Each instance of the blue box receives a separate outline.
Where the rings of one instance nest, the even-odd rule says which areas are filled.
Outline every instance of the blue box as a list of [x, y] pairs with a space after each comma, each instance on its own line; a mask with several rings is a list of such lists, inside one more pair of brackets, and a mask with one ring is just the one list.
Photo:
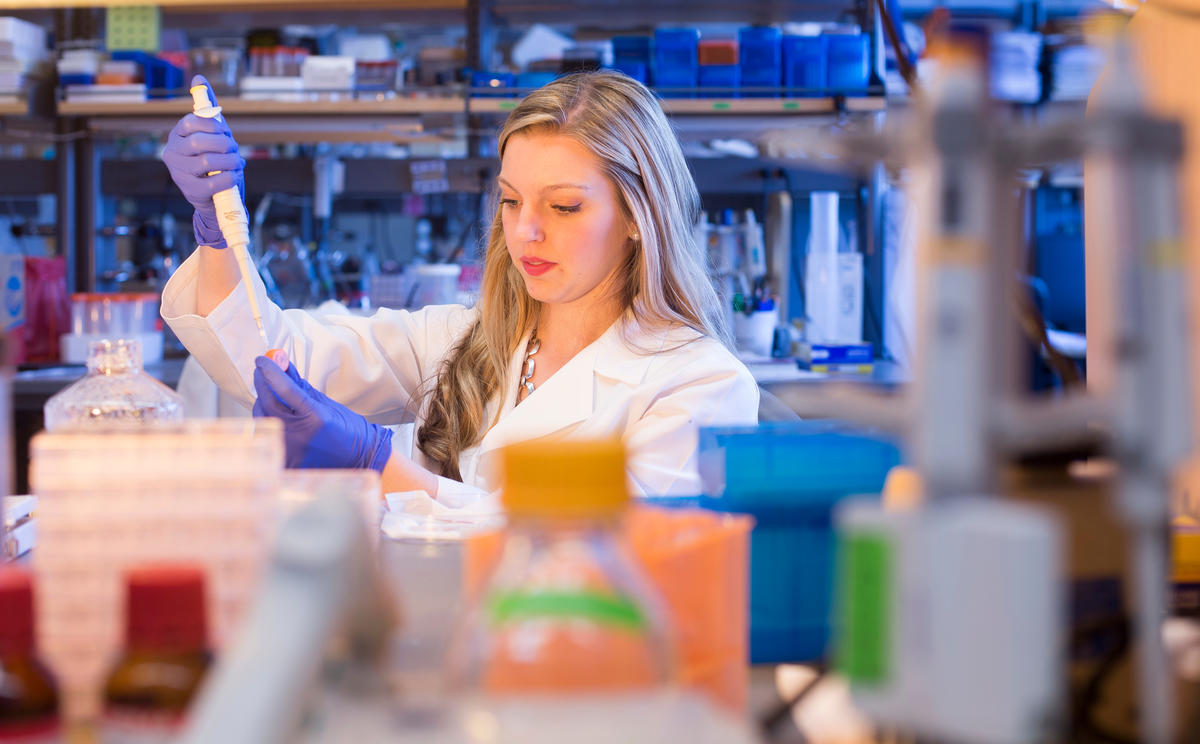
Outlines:
[[786, 97], [813, 97], [826, 95], [829, 86], [827, 69], [828, 55], [827, 37], [823, 35], [815, 36], [794, 36], [790, 35], [783, 38], [783, 50], [784, 88], [793, 90], [784, 91]]
[[143, 78], [147, 91], [147, 96], [151, 98], [169, 98], [184, 87], [183, 73], [180, 68], [162, 59], [139, 50], [123, 50], [110, 52], [111, 59], [116, 60], [134, 61], [141, 65], [143, 70]]
[[694, 97], [694, 90], [698, 83], [698, 53], [699, 31], [695, 29], [660, 29], [655, 31], [654, 42], [654, 62], [652, 70], [652, 76], [655, 86], [663, 97]]
[[510, 97], [516, 95], [512, 88], [516, 87], [516, 78], [514, 74], [505, 72], [474, 71], [471, 75], [471, 95], [478, 97]]
[[869, 38], [863, 34], [828, 34], [828, 87], [832, 93], [857, 96], [866, 95], [869, 82]]
[[802, 421], [746, 427], [700, 429], [700, 470], [706, 495], [693, 500], [658, 499], [653, 502], [662, 505], [698, 506], [716, 511], [749, 514], [757, 521], [751, 534], [750, 621], [750, 655], [752, 663], [812, 661], [824, 657], [831, 627], [834, 574], [835, 536], [832, 520], [834, 506], [845, 497], [880, 493], [888, 471], [903, 460], [897, 443], [890, 437], [832, 421]]
[[740, 77], [740, 65], [700, 65], [698, 69], [698, 85], [702, 88], [712, 88], [723, 89], [718, 91], [713, 91], [714, 94], [723, 97], [737, 97]]
[[650, 74], [653, 61], [653, 39], [649, 36], [619, 36], [612, 37], [613, 61], [613, 68], [619, 70], [648, 85], [654, 84]]
[[537, 71], [533, 72], [524, 72], [516, 74], [515, 83], [516, 87], [523, 92], [527, 92], [541, 87], [551, 82], [558, 77], [557, 73], [545, 71]]
[[[769, 27], [747, 27], [739, 29], [738, 36], [741, 85], [747, 88], [779, 88], [782, 79], [781, 34], [780, 29]], [[771, 97], [779, 95], [774, 91], [747, 91], [742, 94], [748, 97]]]
[[645, 63], [626, 60], [618, 61], [614, 60], [613, 68], [644, 84], [649, 85], [650, 83], [648, 67]]

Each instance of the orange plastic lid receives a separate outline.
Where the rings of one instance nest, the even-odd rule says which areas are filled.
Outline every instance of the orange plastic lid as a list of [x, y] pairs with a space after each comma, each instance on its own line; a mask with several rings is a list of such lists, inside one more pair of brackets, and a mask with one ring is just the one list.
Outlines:
[[110, 293], [89, 292], [85, 293], [74, 293], [70, 296], [72, 301], [97, 302], [105, 301], [118, 302], [159, 301], [160, 297], [157, 293], [118, 292]]
[[507, 446], [502, 450], [503, 488], [502, 502], [509, 514], [514, 516], [577, 517], [602, 516], [620, 512], [630, 500], [626, 479], [624, 447], [618, 439], [609, 440], [557, 441], [536, 440]]

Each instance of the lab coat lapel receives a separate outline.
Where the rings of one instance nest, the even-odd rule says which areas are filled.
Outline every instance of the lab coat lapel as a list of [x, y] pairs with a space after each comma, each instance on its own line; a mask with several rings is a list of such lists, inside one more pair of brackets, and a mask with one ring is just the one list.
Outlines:
[[[521, 344], [510, 363], [509, 385], [504, 397], [502, 418], [485, 436], [478, 447], [480, 455], [510, 443], [551, 436], [589, 417], [618, 390], [639, 385], [643, 380], [655, 356], [652, 351], [660, 349], [666, 338], [660, 334], [648, 335], [633, 321], [627, 318], [615, 323], [599, 338], [569, 361], [519, 405], [515, 405], [517, 380], [524, 361], [525, 343]], [[626, 342], [626, 336], [632, 343], [633, 349]]]
[[[548, 436], [590, 416], [594, 407], [594, 372], [598, 343], [593, 343], [578, 353], [523, 401], [515, 406], [516, 384], [520, 374], [511, 374], [504, 409], [508, 412], [485, 436], [480, 444], [480, 454], [507, 444]], [[519, 371], [523, 364], [525, 347], [523, 343], [517, 354], [512, 370]]]

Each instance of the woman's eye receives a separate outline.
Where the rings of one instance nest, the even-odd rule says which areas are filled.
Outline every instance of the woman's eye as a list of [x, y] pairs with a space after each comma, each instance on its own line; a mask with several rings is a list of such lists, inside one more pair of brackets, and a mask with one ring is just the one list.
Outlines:
[[563, 214], [571, 214], [579, 212], [582, 205], [576, 204], [574, 205], [553, 205], [553, 209]]
[[500, 205], [503, 207], [513, 207], [517, 205], [517, 201], [514, 199], [501, 198], [500, 201]]

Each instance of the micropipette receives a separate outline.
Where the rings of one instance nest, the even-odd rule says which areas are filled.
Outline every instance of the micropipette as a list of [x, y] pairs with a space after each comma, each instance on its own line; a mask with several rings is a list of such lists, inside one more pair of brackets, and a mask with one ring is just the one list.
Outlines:
[[[265, 348], [271, 348], [263, 323], [260, 309], [251, 279], [252, 275], [248, 256], [249, 234], [249, 221], [238, 187], [234, 186], [214, 195], [213, 199], [221, 232], [229, 248], [235, 256], [256, 325]], [[195, 85], [188, 89], [193, 99], [193, 113], [201, 117], [221, 120], [221, 107], [215, 104], [215, 100], [210, 100], [208, 85]], [[216, 170], [208, 175], [216, 175]]]

